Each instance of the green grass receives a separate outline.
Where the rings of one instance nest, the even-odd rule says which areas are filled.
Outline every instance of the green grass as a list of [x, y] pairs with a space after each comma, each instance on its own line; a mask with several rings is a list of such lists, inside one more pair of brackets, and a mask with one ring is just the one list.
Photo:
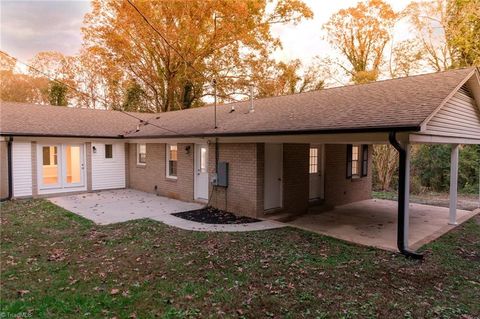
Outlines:
[[28, 200], [1, 203], [1, 265], [0, 318], [30, 317], [37, 318], [238, 318], [438, 318], [480, 317], [480, 217], [472, 220], [423, 248], [427, 258], [422, 262], [410, 261], [396, 254], [348, 243], [292, 228], [246, 233], [201, 233], [185, 231], [146, 219], [107, 226], [98, 226], [44, 200]]

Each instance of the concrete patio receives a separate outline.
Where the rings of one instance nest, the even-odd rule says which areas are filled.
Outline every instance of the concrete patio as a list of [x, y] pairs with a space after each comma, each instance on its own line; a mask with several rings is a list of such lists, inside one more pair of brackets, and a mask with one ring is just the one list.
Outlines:
[[[337, 207], [333, 210], [316, 214], [310, 214], [304, 215], [289, 223], [292, 226], [363, 245], [371, 246], [388, 250], [397, 251], [396, 241], [397, 231], [397, 201], [372, 199]], [[411, 248], [416, 249], [444, 234], [456, 226], [448, 224], [449, 218], [449, 208], [417, 204], [410, 204], [410, 221], [409, 244]], [[457, 223], [461, 224], [480, 212], [478, 209], [475, 211], [457, 210]]]
[[285, 225], [281, 223], [270, 221], [261, 221], [252, 223], [240, 224], [209, 224], [186, 220], [172, 215], [174, 213], [194, 210], [202, 208], [205, 204], [186, 202], [139, 191], [131, 189], [114, 190], [104, 191], [49, 198], [52, 203], [101, 225], [123, 222], [138, 219], [148, 218], [179, 228], [187, 230], [202, 231], [232, 232], [241, 231], [253, 231], [285, 227]]

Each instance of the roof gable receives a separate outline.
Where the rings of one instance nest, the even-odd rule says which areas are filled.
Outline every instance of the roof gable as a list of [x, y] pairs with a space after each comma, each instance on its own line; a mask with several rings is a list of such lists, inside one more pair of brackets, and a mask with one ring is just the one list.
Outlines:
[[426, 123], [426, 130], [422, 133], [433, 135], [457, 137], [480, 139], [480, 114], [479, 103], [475, 98], [472, 92], [472, 82], [466, 81], [463, 85], [454, 92], [431, 117]]

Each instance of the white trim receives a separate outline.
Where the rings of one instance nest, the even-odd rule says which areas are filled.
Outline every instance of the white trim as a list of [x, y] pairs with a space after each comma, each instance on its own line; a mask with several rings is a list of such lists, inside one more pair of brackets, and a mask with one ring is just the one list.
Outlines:
[[[38, 144], [37, 142], [37, 180], [38, 194], [41, 195], [45, 194], [69, 192], [86, 190], [86, 150], [84, 143], [68, 143], [64, 144], [54, 143], [44, 143]], [[81, 164], [81, 181], [76, 184], [69, 184], [65, 182], [66, 174], [66, 147], [67, 145], [80, 147], [80, 153], [82, 161]], [[49, 146], [57, 146], [57, 166], [58, 182], [54, 185], [43, 185], [43, 147], [47, 147]]]
[[[166, 144], [166, 166], [165, 164], [166, 170], [166, 178], [171, 179], [178, 179], [178, 145], [176, 144]], [[170, 148], [171, 146], [175, 146], [177, 149], [177, 175], [170, 175], [169, 172], [170, 154]]]
[[[104, 153], [104, 160], [109, 161], [113, 161], [115, 156], [114, 155], [114, 143], [105, 143], [104, 145], [103, 143]], [[106, 153], [107, 145], [110, 145], [111, 147], [111, 157], [106, 157]]]
[[450, 180], [450, 188], [449, 192], [450, 197], [449, 208], [449, 225], [456, 225], [457, 223], [456, 217], [457, 205], [457, 199], [458, 177], [458, 173], [459, 151], [459, 144], [451, 144], [451, 157]]
[[434, 135], [420, 134], [410, 134], [409, 139], [410, 143], [431, 144], [480, 144], [480, 139], [473, 139], [458, 137], [438, 136]]
[[[283, 167], [283, 143], [266, 143], [264, 147], [264, 204], [264, 211], [269, 212], [277, 210], [283, 208], [283, 187], [284, 180], [283, 172], [284, 174]], [[269, 164], [267, 160], [267, 146], [270, 145], [276, 144], [280, 146], [280, 152], [279, 157], [275, 158], [280, 164], [280, 169], [279, 173], [280, 175], [279, 179], [280, 183], [279, 192], [279, 201], [278, 206], [272, 207], [266, 207], [267, 198], [269, 193], [267, 187], [268, 186], [266, 181], [268, 172], [267, 167], [269, 167]]]
[[[198, 201], [207, 202], [208, 200], [209, 185], [208, 162], [208, 150], [209, 152], [208, 144], [195, 144], [194, 147], [194, 200]], [[199, 165], [201, 160], [201, 156], [200, 151], [202, 147], [206, 148], [207, 152], [206, 172], [202, 173], [207, 174], [206, 185], [200, 185], [199, 181], [199, 177], [201, 173]], [[199, 197], [198, 192], [199, 194], [199, 187], [206, 187], [207, 194], [206, 198], [202, 197]]]
[[426, 125], [440, 110], [453, 96], [472, 76], [476, 73], [476, 69], [473, 69], [456, 87], [442, 102], [425, 120], [421, 123], [421, 129], [426, 128]]

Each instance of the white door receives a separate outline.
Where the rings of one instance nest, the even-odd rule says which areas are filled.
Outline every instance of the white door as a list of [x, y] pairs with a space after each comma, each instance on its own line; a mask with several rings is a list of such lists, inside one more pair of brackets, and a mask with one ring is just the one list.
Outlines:
[[324, 199], [324, 145], [313, 145], [310, 147], [309, 162], [309, 199]]
[[200, 200], [208, 201], [208, 188], [209, 184], [208, 169], [208, 144], [195, 144], [195, 178], [194, 193], [195, 199]]
[[62, 184], [61, 175], [61, 151], [62, 147], [61, 144], [53, 144], [49, 145], [39, 145], [37, 154], [38, 162], [39, 185], [41, 189], [60, 188]]
[[38, 162], [38, 173], [40, 189], [63, 189], [77, 187], [81, 187], [85, 185], [85, 171], [84, 148], [84, 144], [46, 144], [44, 145], [39, 145], [37, 154]]
[[68, 144], [63, 146], [63, 184], [63, 188], [84, 186], [85, 182], [85, 174], [84, 153], [83, 155], [84, 149], [83, 145], [77, 144]]
[[276, 144], [266, 143], [265, 146], [264, 172], [265, 170], [264, 183], [264, 210], [268, 210], [282, 207], [282, 197], [283, 153], [283, 144]]

